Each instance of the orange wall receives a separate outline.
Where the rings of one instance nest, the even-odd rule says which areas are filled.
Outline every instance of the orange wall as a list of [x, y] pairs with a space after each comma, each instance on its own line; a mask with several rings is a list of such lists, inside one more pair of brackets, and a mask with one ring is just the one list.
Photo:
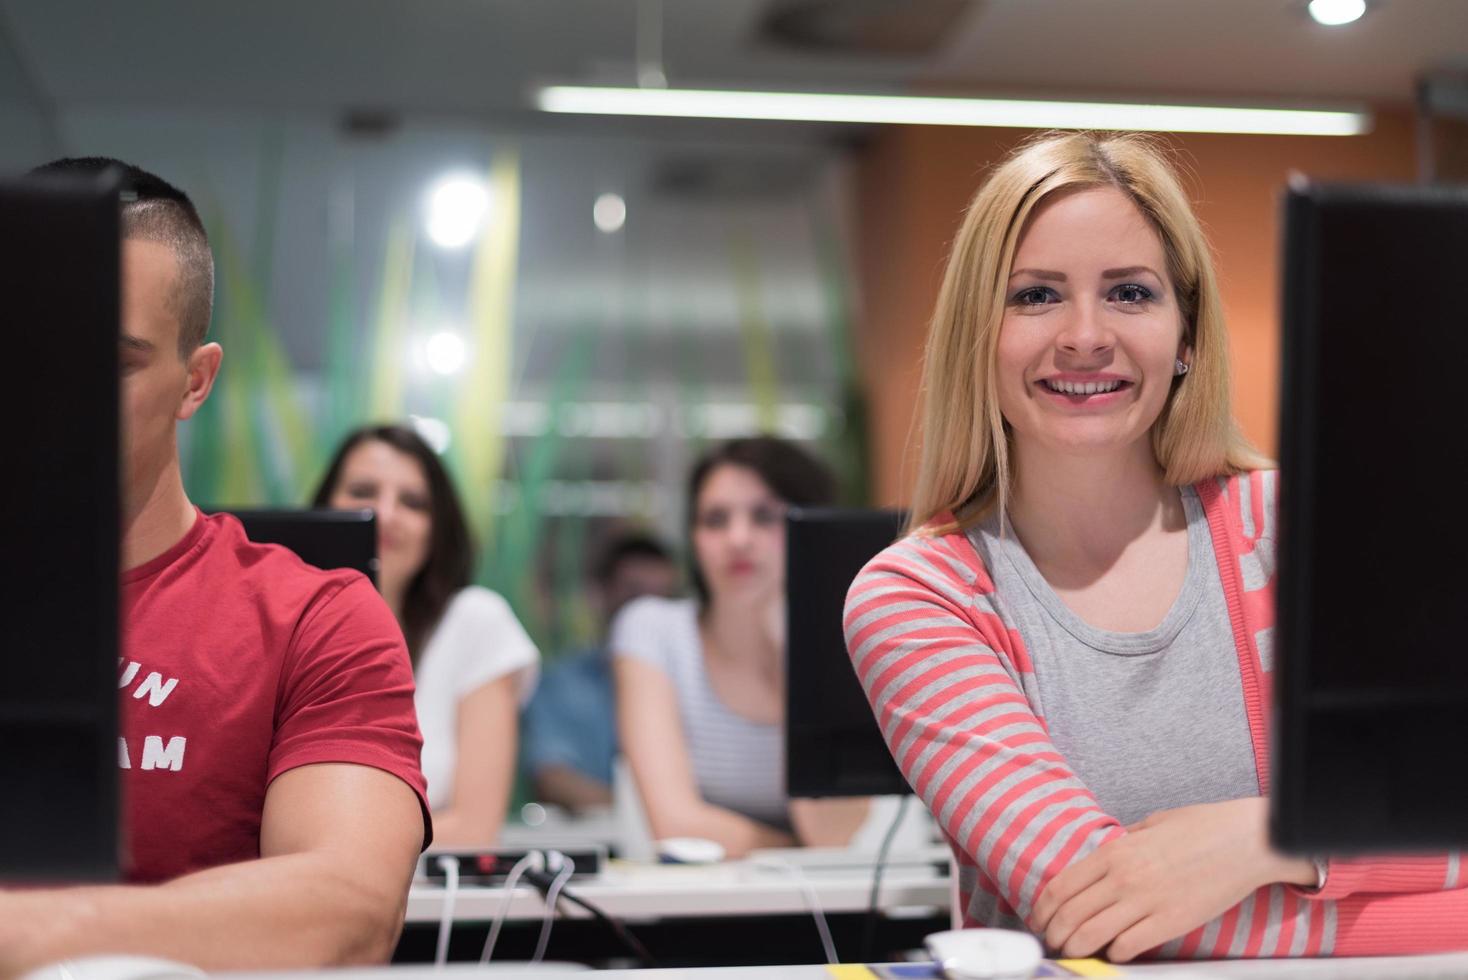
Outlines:
[[[933, 127], [887, 127], [861, 152], [855, 185], [863, 311], [857, 334], [858, 355], [870, 407], [874, 503], [890, 505], [906, 501], [914, 477], [918, 434], [915, 427], [923, 340], [951, 238], [964, 208], [986, 170], [1030, 131]], [[1188, 187], [1216, 254], [1232, 348], [1236, 414], [1247, 435], [1270, 454], [1276, 447], [1279, 228], [1276, 201], [1288, 173], [1298, 171], [1319, 179], [1408, 181], [1415, 177], [1414, 126], [1409, 111], [1378, 111], [1371, 134], [1346, 138], [1215, 135], [1183, 135], [1173, 138], [1189, 171]]]

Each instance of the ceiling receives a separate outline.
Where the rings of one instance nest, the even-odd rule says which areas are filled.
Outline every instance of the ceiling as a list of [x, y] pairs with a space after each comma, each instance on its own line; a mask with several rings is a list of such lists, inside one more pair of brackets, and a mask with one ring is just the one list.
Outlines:
[[[1299, 0], [663, 0], [641, 0], [644, 13], [661, 9], [663, 63], [671, 83], [880, 90], [926, 89], [987, 94], [1050, 94], [1074, 97], [1139, 96], [1160, 99], [1407, 102], [1422, 71], [1468, 64], [1468, 3], [1463, 0], [1382, 0], [1356, 25], [1324, 29], [1308, 19]], [[26, 98], [54, 111], [124, 105], [251, 112], [366, 110], [391, 114], [502, 116], [526, 113], [526, 92], [539, 80], [628, 82], [633, 78], [639, 0], [258, 0], [248, 3], [155, 0], [103, 4], [90, 0], [0, 0], [0, 100]], [[875, 10], [889, 21], [928, 7], [931, 43], [897, 54], [779, 45], [761, 31], [776, 4]]]
[[[1299, 0], [265, 0], [231, 4], [216, 0], [0, 0], [0, 165], [18, 167], [64, 152], [106, 152], [137, 160], [215, 199], [242, 243], [257, 233], [259, 175], [284, 167], [270, 307], [296, 365], [318, 367], [325, 355], [328, 202], [345, 193], [355, 202], [364, 310], [369, 306], [388, 214], [449, 163], [483, 162], [503, 131], [518, 135], [527, 176], [517, 312], [527, 380], [551, 378], [561, 339], [591, 323], [635, 322], [657, 342], [604, 353], [597, 370], [612, 387], [635, 375], [680, 377], [688, 358], [662, 339], [699, 335], [697, 374], [711, 384], [738, 385], [745, 375], [738, 339], [751, 293], [729, 273], [740, 247], [757, 255], [757, 313], [775, 332], [782, 378], [818, 388], [836, 383], [819, 353], [829, 322], [817, 260], [823, 221], [841, 209], [811, 202], [849, 129], [815, 125], [550, 117], [530, 111], [527, 94], [537, 81], [632, 83], [640, 17], [661, 9], [662, 65], [672, 84], [1171, 100], [1408, 103], [1423, 72], [1468, 65], [1468, 0], [1380, 0], [1360, 23], [1335, 30], [1313, 24]], [[632, 218], [615, 243], [591, 229], [590, 201], [605, 189], [625, 194]], [[854, 46], [780, 43], [769, 27], [782, 19], [812, 33], [865, 41]], [[443, 280], [459, 282], [464, 269], [448, 266]]]
[[[215, 239], [255, 256], [262, 301], [295, 367], [313, 377], [325, 367], [342, 202], [355, 265], [356, 308], [368, 323], [384, 278], [386, 231], [446, 167], [481, 166], [506, 143], [518, 145], [524, 178], [515, 321], [515, 398], [531, 405], [558, 383], [570, 343], [592, 332], [597, 355], [578, 397], [620, 403], [738, 402], [748, 389], [747, 332], [767, 325], [783, 404], [835, 405], [842, 382], [831, 349], [843, 315], [826, 244], [844, 238], [840, 161], [850, 126], [552, 117], [531, 111], [527, 93], [540, 82], [634, 82], [639, 20], [662, 27], [661, 64], [671, 84], [821, 90], [1286, 103], [1410, 103], [1417, 78], [1427, 71], [1468, 67], [1468, 0], [1381, 0], [1357, 25], [1327, 30], [1308, 20], [1301, 0], [248, 0], [0, 0], [0, 171], [64, 153], [105, 153], [133, 160], [176, 180], [205, 202]], [[630, 213], [625, 231], [610, 239], [591, 227], [591, 201], [604, 190], [623, 193]], [[448, 297], [464, 293], [468, 259], [437, 254], [423, 262]], [[678, 440], [664, 440], [650, 469], [672, 487], [682, 469]], [[780, 43], [770, 32], [777, 22], [806, 31], [806, 45]], [[810, 43], [823, 33], [856, 45]]]

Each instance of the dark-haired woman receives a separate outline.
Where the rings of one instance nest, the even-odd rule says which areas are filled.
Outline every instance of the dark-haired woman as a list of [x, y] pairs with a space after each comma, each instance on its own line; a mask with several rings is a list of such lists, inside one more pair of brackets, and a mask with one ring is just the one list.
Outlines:
[[756, 848], [795, 844], [845, 844], [865, 816], [865, 801], [789, 801], [783, 790], [783, 698], [785, 642], [785, 512], [789, 506], [831, 503], [835, 481], [824, 466], [789, 442], [763, 437], [731, 441], [705, 456], [692, 471], [688, 492], [688, 527], [697, 599], [642, 598], [627, 605], [613, 623], [610, 644], [614, 656], [620, 739], [635, 778], [654, 838], [695, 837], [717, 841], [732, 858]]
[[413, 430], [402, 426], [375, 426], [356, 430], [340, 446], [315, 496], [315, 506], [374, 509], [377, 517], [380, 591], [402, 627], [413, 661], [417, 688], [415, 703], [423, 736], [422, 769], [426, 779], [437, 844], [486, 844], [496, 839], [504, 817], [513, 780], [518, 707], [534, 688], [539, 654], [506, 602], [497, 594], [470, 583], [472, 552], [466, 522], [448, 475], [435, 453]]

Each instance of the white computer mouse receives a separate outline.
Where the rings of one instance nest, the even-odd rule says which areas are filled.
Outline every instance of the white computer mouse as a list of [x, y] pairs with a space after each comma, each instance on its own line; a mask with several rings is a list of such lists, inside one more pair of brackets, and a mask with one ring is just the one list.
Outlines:
[[25, 974], [18, 980], [198, 980], [208, 977], [206, 973], [193, 966], [156, 957], [118, 954], [77, 957], [43, 966]]
[[718, 842], [703, 838], [689, 837], [675, 837], [657, 840], [654, 845], [662, 863], [693, 864], [709, 864], [721, 862], [726, 856], [725, 849]]
[[949, 980], [1026, 980], [1032, 976], [1043, 960], [1043, 950], [1038, 940], [1028, 933], [1001, 929], [974, 928], [941, 932], [925, 937], [926, 946]]

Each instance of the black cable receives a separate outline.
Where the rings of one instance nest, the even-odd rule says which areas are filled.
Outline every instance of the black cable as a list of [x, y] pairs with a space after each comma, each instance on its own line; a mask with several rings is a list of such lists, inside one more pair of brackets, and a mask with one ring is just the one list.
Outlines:
[[[621, 943], [639, 962], [639, 968], [650, 969], [658, 968], [656, 960], [639, 939], [623, 924], [589, 901], [575, 894], [568, 888], [563, 886], [558, 897], [558, 901], [567, 901], [582, 908], [611, 929]], [[544, 872], [527, 872], [524, 878], [547, 898], [555, 877]]]
[[863, 927], [860, 963], [871, 963], [876, 919], [879, 911], [878, 907], [881, 881], [890, 848], [912, 798], [911, 794], [904, 794], [900, 799], [894, 816], [882, 840], [877, 853], [867, 912]]

